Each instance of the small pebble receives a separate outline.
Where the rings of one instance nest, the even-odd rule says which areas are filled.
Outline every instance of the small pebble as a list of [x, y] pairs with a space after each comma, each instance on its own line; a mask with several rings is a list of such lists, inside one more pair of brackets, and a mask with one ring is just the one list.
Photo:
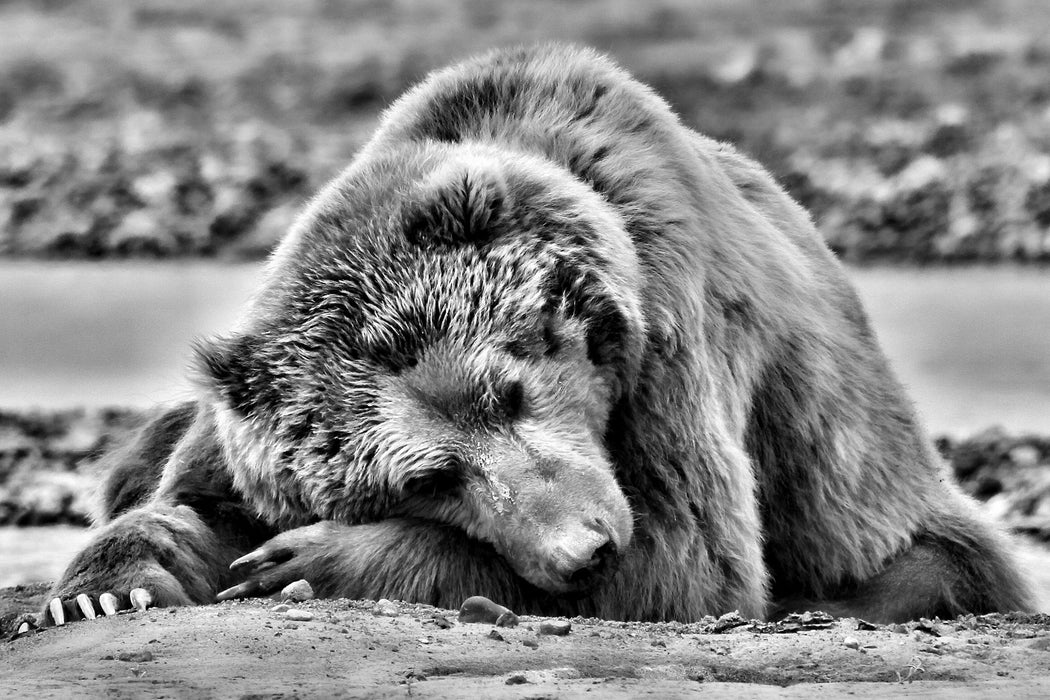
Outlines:
[[859, 640], [853, 637], [845, 637], [843, 641], [844, 646], [851, 649], [859, 649], [860, 645]]
[[287, 612], [290, 608], [290, 606], [286, 604], [282, 603], [277, 605], [276, 605], [271, 608], [271, 612], [278, 613], [282, 613]]
[[442, 615], [436, 614], [427, 622], [429, 622], [435, 625], [440, 629], [450, 629], [454, 624]]
[[137, 663], [153, 661], [155, 656], [149, 651], [143, 651], [141, 652], [121, 652], [117, 654], [116, 658], [121, 661], [128, 662], [133, 662]]
[[722, 633], [735, 628], [747, 624], [747, 622], [737, 611], [733, 611], [720, 616], [711, 629], [713, 633]]
[[534, 649], [538, 648], [539, 644], [534, 640], [530, 639], [526, 639], [522, 641], [523, 646]]
[[528, 681], [525, 675], [521, 674], [515, 674], [508, 677], [505, 683], [507, 685], [514, 685], [527, 684]]
[[494, 624], [498, 627], [512, 628], [515, 627], [519, 624], [519, 617], [513, 612], [509, 610], [499, 615]]
[[920, 618], [919, 622], [915, 625], [914, 630], [917, 633], [924, 633], [936, 637], [940, 637], [942, 636], [939, 630], [939, 625], [925, 618]]
[[555, 678], [560, 679], [579, 679], [582, 675], [581, 671], [577, 668], [569, 666], [571, 667], [563, 667], [551, 668], [547, 671]]
[[388, 599], [380, 599], [376, 604], [373, 610], [374, 613], [381, 616], [394, 617], [398, 616], [400, 613], [398, 606]]
[[303, 578], [284, 587], [281, 592], [281, 601], [301, 602], [314, 599], [314, 592], [308, 581]]
[[503, 636], [496, 630], [492, 629], [487, 636], [491, 639], [498, 641], [504, 642], [505, 640]]
[[807, 611], [802, 614], [801, 619], [802, 623], [807, 626], [826, 624], [830, 624], [834, 621], [834, 617], [823, 612], [819, 611]]
[[538, 633], [542, 635], [547, 635], [564, 636], [569, 634], [572, 628], [571, 623], [567, 621], [555, 620], [540, 622]]
[[510, 610], [482, 596], [472, 596], [464, 601], [461, 606], [458, 619], [462, 623], [497, 624], [501, 616], [507, 613], [514, 614]]
[[286, 619], [296, 621], [311, 621], [314, 617], [313, 613], [305, 610], [290, 608], [285, 615]]

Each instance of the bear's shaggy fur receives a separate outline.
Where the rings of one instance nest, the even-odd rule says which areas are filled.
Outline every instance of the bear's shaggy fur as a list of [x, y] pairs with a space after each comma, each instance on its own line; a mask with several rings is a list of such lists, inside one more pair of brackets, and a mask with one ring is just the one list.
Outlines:
[[878, 620], [1030, 608], [1030, 597], [1001, 537], [951, 483], [878, 346], [855, 293], [805, 213], [751, 160], [686, 128], [655, 93], [591, 51], [547, 46], [492, 53], [432, 75], [389, 108], [375, 137], [340, 176], [316, 197], [270, 261], [265, 285], [232, 336], [200, 347], [203, 390], [199, 402], [170, 409], [115, 457], [98, 535], [53, 591], [58, 599], [145, 587], [158, 605], [187, 604], [266, 591], [305, 575], [322, 595], [395, 598], [455, 607], [468, 595], [485, 594], [521, 612], [566, 612], [622, 619], [687, 620], [733, 610], [758, 618], [808, 606]]

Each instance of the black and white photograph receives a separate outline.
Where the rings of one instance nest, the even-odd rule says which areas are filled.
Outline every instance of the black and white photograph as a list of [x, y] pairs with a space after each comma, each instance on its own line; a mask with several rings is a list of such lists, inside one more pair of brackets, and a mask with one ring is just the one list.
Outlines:
[[1050, 697], [1050, 2], [1035, 0], [0, 0], [0, 696], [14, 698], [753, 698], [864, 697], [1011, 698]]

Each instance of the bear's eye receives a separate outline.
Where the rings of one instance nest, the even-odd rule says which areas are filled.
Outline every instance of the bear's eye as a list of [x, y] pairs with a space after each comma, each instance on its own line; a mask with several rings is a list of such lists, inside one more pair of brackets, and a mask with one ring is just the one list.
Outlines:
[[403, 482], [402, 490], [405, 495], [424, 497], [434, 497], [448, 494], [463, 487], [464, 480], [460, 470], [449, 468], [423, 471], [412, 475]]
[[525, 409], [525, 391], [522, 382], [514, 380], [501, 384], [495, 391], [496, 409], [501, 418], [507, 420], [514, 420], [521, 417]]

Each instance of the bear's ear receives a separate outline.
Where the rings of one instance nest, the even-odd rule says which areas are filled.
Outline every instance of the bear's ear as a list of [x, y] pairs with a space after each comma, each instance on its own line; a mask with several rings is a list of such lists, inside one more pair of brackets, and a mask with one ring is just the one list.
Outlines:
[[233, 337], [198, 340], [194, 345], [195, 367], [204, 386], [220, 398], [232, 409], [243, 416], [248, 416], [257, 411], [266, 397], [257, 395], [260, 387], [266, 387], [265, 391], [272, 391], [273, 381], [264, 381], [263, 373], [253, 350], [254, 342], [249, 336], [233, 336]]
[[466, 245], [481, 246], [497, 237], [500, 222], [507, 200], [507, 185], [496, 164], [485, 162], [459, 162], [441, 168], [430, 177], [417, 199], [406, 207], [404, 218], [404, 232], [409, 242], [422, 247], [458, 247]]

